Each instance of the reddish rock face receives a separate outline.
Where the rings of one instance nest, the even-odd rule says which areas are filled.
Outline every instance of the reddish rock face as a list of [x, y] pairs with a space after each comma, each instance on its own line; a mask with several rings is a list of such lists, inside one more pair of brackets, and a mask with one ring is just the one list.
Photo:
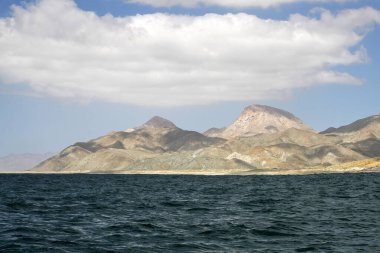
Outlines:
[[249, 136], [264, 133], [272, 133], [281, 132], [291, 128], [293, 128], [312, 131], [312, 129], [306, 125], [299, 119], [292, 114], [288, 112], [275, 108], [267, 106], [259, 105], [253, 105], [246, 107], [242, 113], [235, 122], [222, 131], [218, 132], [213, 132], [211, 136], [217, 136], [228, 139], [239, 136]]

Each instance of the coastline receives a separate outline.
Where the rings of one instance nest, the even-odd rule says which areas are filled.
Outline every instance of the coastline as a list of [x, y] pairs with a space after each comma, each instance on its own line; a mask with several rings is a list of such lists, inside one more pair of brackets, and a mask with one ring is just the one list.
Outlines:
[[303, 175], [326, 174], [349, 174], [372, 173], [380, 173], [380, 167], [369, 168], [363, 167], [356, 167], [348, 169], [338, 169], [332, 170], [324, 168], [320, 168], [312, 169], [308, 168], [304, 169], [285, 169], [277, 170], [279, 169], [264, 170], [266, 169], [251, 171], [237, 171], [233, 172], [221, 171], [205, 171], [201, 170], [197, 171], [196, 170], [186, 171], [160, 170], [156, 170], [144, 171], [138, 170], [118, 172], [104, 171], [68, 171], [62, 172], [48, 171], [44, 172], [34, 171], [26, 170], [28, 171], [0, 171], [0, 174], [34, 174], [36, 175], [41, 174], [64, 175], [79, 175], [84, 174], [89, 175], [93, 174], [116, 175], [187, 175], [210, 176], [247, 176], [264, 175], [268, 176], [285, 175]]
[[0, 171], [0, 174], [100, 174], [129, 175], [133, 174], [138, 175], [203, 175], [207, 176], [238, 175], [242, 176], [259, 175], [299, 175], [322, 174], [331, 174], [354, 173], [380, 173], [380, 157], [373, 158], [327, 166], [321, 166], [302, 168], [289, 169], [285, 168], [281, 169], [275, 168], [267, 168], [246, 170], [242, 169], [185, 169], [182, 170], [178, 169], [167, 169], [149, 170], [145, 169], [119, 170], [106, 170], [101, 171], [87, 170], [72, 170], [60, 171], [46, 170], [42, 171], [30, 169], [23, 171]]

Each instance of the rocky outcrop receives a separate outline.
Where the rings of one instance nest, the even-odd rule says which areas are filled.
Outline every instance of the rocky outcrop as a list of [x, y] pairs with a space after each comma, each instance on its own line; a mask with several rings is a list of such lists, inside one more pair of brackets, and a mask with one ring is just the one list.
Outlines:
[[220, 137], [222, 135], [223, 131], [225, 131], [226, 128], [211, 128], [209, 129], [203, 133], [205, 136], [214, 137]]

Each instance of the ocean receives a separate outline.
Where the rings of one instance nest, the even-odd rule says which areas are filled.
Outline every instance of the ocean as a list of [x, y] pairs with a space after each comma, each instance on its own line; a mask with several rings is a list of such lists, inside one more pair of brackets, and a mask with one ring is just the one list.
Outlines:
[[170, 175], [64, 175], [2, 174], [0, 178], [0, 252], [380, 252], [380, 174], [335, 174], [296, 176], [192, 176]]

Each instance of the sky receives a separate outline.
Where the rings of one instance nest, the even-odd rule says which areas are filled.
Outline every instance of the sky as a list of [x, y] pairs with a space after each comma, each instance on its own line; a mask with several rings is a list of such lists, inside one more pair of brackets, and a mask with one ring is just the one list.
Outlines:
[[222, 127], [231, 123], [248, 104], [264, 104], [290, 111], [310, 126], [318, 131], [347, 124], [361, 118], [380, 113], [380, 49], [380, 1], [365, 0], [119, 0], [0, 0], [0, 156], [11, 154], [57, 152], [76, 142], [89, 140], [116, 130], [122, 130], [140, 125], [155, 115], [169, 119], [181, 128], [203, 132], [212, 127]]

